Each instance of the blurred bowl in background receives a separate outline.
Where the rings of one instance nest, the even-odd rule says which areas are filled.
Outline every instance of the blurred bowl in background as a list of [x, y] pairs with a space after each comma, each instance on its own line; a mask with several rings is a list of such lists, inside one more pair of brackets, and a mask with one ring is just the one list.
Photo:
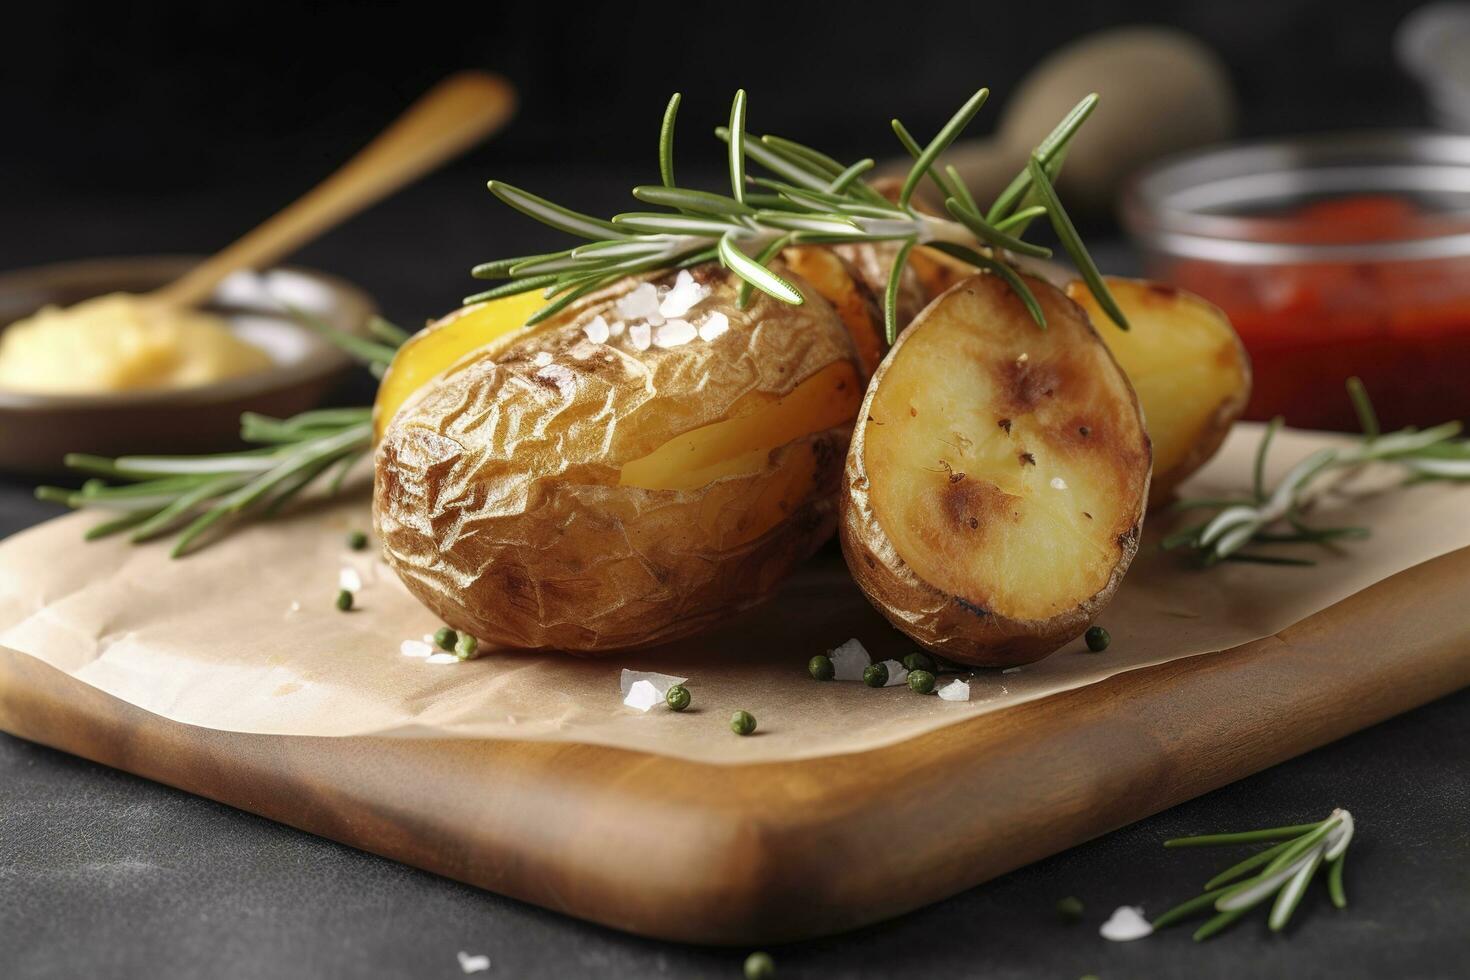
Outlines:
[[1142, 252], [1148, 275], [1202, 295], [1227, 311], [1253, 359], [1255, 386], [1247, 417], [1261, 420], [1280, 414], [1295, 426], [1349, 430], [1358, 426], [1343, 386], [1349, 375], [1362, 377], [1386, 427], [1429, 424], [1470, 416], [1470, 137], [1418, 132], [1366, 132], [1233, 145], [1172, 158], [1138, 175], [1124, 194], [1122, 220]]
[[[65, 453], [82, 452], [110, 456], [138, 453], [200, 453], [239, 446], [239, 415], [247, 410], [282, 418], [315, 407], [352, 362], [344, 352], [284, 312], [283, 303], [302, 309], [343, 330], [360, 333], [377, 307], [364, 292], [340, 279], [314, 271], [286, 267], [262, 273], [240, 272], [225, 280], [205, 308], [223, 317], [236, 334], [265, 351], [275, 363], [271, 369], [215, 383], [186, 388], [87, 395], [63, 395], [0, 390], [0, 470], [37, 475], [58, 473]], [[200, 260], [190, 256], [148, 256], [67, 262], [0, 274], [0, 330], [47, 305], [68, 306], [92, 297], [114, 292], [144, 293], [172, 281]]]

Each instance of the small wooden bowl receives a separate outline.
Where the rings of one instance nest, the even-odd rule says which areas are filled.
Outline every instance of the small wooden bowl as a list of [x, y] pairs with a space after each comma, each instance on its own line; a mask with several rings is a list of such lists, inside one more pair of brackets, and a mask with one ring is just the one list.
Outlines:
[[[285, 266], [262, 274], [241, 272], [224, 281], [206, 307], [226, 318], [232, 329], [267, 351], [276, 362], [274, 368], [217, 383], [182, 389], [86, 395], [64, 395], [0, 390], [0, 469], [35, 475], [58, 474], [65, 453], [82, 452], [110, 456], [138, 453], [199, 453], [239, 446], [239, 416], [247, 410], [281, 418], [315, 407], [352, 362], [345, 353], [283, 312], [279, 301], [310, 311], [340, 329], [361, 333], [377, 307], [363, 291], [333, 276]], [[174, 279], [199, 260], [188, 256], [148, 256], [68, 262], [0, 274], [0, 330], [47, 305], [68, 306], [88, 298], [117, 291], [144, 293]]]

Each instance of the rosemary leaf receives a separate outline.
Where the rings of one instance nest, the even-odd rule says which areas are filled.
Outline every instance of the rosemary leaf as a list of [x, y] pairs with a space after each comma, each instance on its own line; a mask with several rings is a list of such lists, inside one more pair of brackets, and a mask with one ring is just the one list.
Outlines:
[[660, 177], [664, 186], [672, 188], [675, 184], [673, 165], [673, 154], [676, 116], [681, 102], [681, 93], [675, 92], [671, 97], [663, 115], [658, 146]]
[[899, 197], [899, 206], [907, 208], [913, 193], [924, 176], [928, 173], [940, 154], [953, 142], [979, 111], [989, 97], [988, 88], [981, 88], [957, 111], [919, 156], [908, 174]]
[[885, 334], [887, 343], [890, 347], [896, 342], [898, 330], [897, 318], [897, 306], [903, 272], [906, 266], [910, 254], [916, 242], [910, 238], [902, 243], [892, 263], [885, 291], [884, 306]]
[[1044, 166], [1040, 157], [1033, 155], [1029, 164], [1033, 185], [1037, 191], [1055, 232], [1099, 305], [1120, 329], [1128, 330], [1127, 320], [1106, 286], [1095, 263], [1087, 251], [1044, 170]]

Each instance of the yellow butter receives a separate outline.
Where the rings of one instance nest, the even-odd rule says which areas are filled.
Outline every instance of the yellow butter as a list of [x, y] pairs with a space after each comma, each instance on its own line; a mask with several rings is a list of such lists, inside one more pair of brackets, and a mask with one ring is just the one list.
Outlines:
[[116, 293], [88, 300], [66, 308], [48, 307], [0, 332], [0, 388], [36, 392], [80, 394], [191, 387], [264, 370], [274, 363], [264, 351], [234, 335], [220, 317], [196, 310], [157, 307], [134, 295]]

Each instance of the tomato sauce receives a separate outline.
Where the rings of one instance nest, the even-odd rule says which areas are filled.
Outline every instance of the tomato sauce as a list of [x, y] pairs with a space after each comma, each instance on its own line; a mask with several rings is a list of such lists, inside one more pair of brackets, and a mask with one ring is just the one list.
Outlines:
[[[1298, 427], [1356, 430], [1356, 419], [1342, 385], [1350, 375], [1362, 377], [1386, 428], [1433, 424], [1456, 418], [1470, 419], [1470, 257], [1286, 263], [1248, 265], [1179, 258], [1158, 258], [1154, 275], [1208, 298], [1227, 312], [1253, 359], [1254, 387], [1246, 417], [1264, 420], [1279, 414]], [[1335, 198], [1239, 222], [1248, 240], [1300, 244], [1353, 244], [1412, 241], [1470, 229], [1464, 219], [1427, 211], [1407, 196], [1366, 194]]]

